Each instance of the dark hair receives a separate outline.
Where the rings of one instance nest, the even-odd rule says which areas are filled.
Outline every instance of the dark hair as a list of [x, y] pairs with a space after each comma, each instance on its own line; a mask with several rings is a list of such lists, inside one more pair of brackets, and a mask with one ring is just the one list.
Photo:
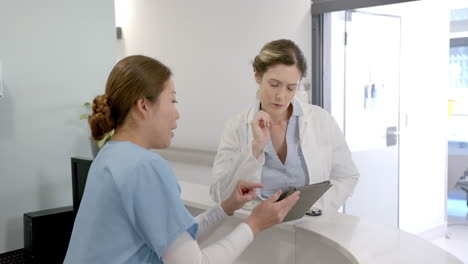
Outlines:
[[293, 41], [286, 39], [282, 39], [278, 40], [275, 40], [268, 43], [263, 46], [259, 54], [254, 58], [253, 65], [254, 72], [258, 74], [261, 78], [268, 69], [271, 66], [279, 64], [292, 65], [296, 65], [298, 69], [301, 73], [301, 77], [305, 77], [307, 72], [307, 63], [302, 51], [300, 49]]
[[107, 80], [105, 94], [96, 96], [93, 102], [92, 108], [93, 112], [88, 121], [91, 129], [92, 137], [96, 140], [102, 139], [106, 133], [123, 124], [131, 108], [138, 99], [147, 98], [154, 103], [164, 89], [164, 84], [168, 81], [172, 74], [170, 69], [159, 61], [145, 56], [137, 55], [124, 58], [117, 63], [112, 70]]

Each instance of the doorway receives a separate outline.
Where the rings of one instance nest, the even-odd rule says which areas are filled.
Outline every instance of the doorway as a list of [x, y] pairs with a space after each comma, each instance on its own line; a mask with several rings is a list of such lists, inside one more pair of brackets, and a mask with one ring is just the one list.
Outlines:
[[[449, 81], [449, 34], [450, 9], [448, 3], [425, 1], [408, 3], [353, 10], [335, 12], [324, 14], [324, 29], [332, 33], [324, 32], [323, 93], [325, 108], [330, 111], [341, 126], [362, 176], [353, 196], [345, 205], [345, 212], [372, 219], [385, 224], [396, 225], [401, 229], [432, 241], [438, 238], [447, 243], [445, 236], [451, 225], [447, 220], [447, 191], [450, 184], [447, 180], [447, 101]], [[352, 24], [357, 14], [393, 17], [399, 17], [400, 23], [399, 88], [399, 109], [397, 129], [393, 128], [398, 149], [398, 177], [379, 177], [388, 171], [383, 167], [371, 165], [376, 158], [381, 162], [394, 162], [390, 157], [372, 155], [362, 158], [361, 154], [370, 149], [368, 145], [378, 142], [378, 138], [367, 141], [367, 137], [362, 131], [369, 127], [374, 127], [373, 131], [378, 131], [379, 123], [367, 124], [366, 111], [375, 97], [378, 101], [379, 92], [373, 99], [364, 89], [371, 87], [374, 81], [370, 80], [370, 84], [349, 81], [364, 75], [362, 67], [352, 68], [349, 60], [359, 62], [352, 65], [365, 64], [373, 59], [351, 58], [348, 49], [352, 40], [349, 31], [355, 29]], [[380, 201], [380, 195], [393, 197], [390, 205]], [[353, 114], [358, 123], [353, 130], [348, 127]], [[364, 91], [349, 94], [349, 84]], [[349, 102], [353, 108], [360, 106], [360, 112], [348, 113], [350, 107]], [[458, 255], [453, 249], [445, 248], [462, 259], [468, 260], [468, 256]], [[372, 54], [372, 47], [361, 48], [364, 53]], [[379, 179], [379, 183], [371, 183], [366, 174], [372, 175], [372, 179]], [[372, 190], [379, 184], [390, 189]], [[367, 45], [369, 36], [361, 36]], [[373, 35], [372, 31], [363, 30], [364, 34]], [[373, 71], [368, 71], [367, 75], [374, 76]], [[369, 23], [362, 24], [363, 28], [369, 27]], [[381, 31], [388, 32], [386, 25]], [[388, 209], [384, 214], [378, 211]], [[360, 212], [358, 207], [365, 208]], [[395, 199], [395, 184], [397, 194]]]
[[353, 155], [353, 159], [360, 172], [360, 179], [353, 196], [346, 202], [345, 213], [360, 216], [398, 228], [399, 176], [399, 102], [400, 42], [400, 17], [391, 16], [355, 11], [345, 11], [345, 47], [344, 124], [344, 132], [346, 140]]
[[334, 12], [324, 14], [323, 86], [324, 108], [330, 111], [340, 125], [352, 152], [357, 166], [361, 173], [361, 178], [352, 197], [345, 204], [344, 212], [396, 227], [415, 234], [429, 233], [443, 236], [446, 225], [445, 215], [446, 183], [446, 141], [447, 103], [445, 99], [448, 67], [448, 8], [446, 13], [435, 3], [426, 0], [385, 6]]

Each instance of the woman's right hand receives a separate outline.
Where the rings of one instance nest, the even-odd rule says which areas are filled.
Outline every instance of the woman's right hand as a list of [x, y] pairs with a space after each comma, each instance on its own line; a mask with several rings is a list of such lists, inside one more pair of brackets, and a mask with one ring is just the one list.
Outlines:
[[252, 152], [255, 158], [258, 158], [264, 150], [266, 144], [270, 139], [270, 133], [271, 119], [270, 115], [266, 112], [260, 109], [256, 114], [251, 122], [252, 129], [253, 135], [252, 148]]
[[256, 206], [250, 215], [245, 222], [249, 225], [253, 232], [254, 236], [260, 232], [282, 222], [282, 221], [289, 211], [293, 206], [299, 199], [300, 195], [300, 191], [297, 191], [282, 200], [277, 202], [278, 199], [283, 191], [278, 191], [268, 199], [264, 201], [260, 204]]

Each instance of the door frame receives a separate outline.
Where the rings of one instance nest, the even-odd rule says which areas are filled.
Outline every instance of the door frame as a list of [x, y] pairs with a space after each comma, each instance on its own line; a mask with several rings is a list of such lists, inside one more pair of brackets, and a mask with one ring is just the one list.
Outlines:
[[[400, 16], [384, 14], [365, 10], [346, 10], [344, 14], [345, 21], [344, 26], [345, 42], [343, 46], [344, 50], [344, 72], [343, 95], [343, 107], [344, 111], [343, 116], [343, 134], [346, 135], [346, 103], [347, 79], [347, 74], [346, 70], [348, 47], [347, 49], [348, 33], [348, 22], [352, 20], [353, 13], [376, 16], [383, 17], [388, 17], [395, 18], [399, 20], [400, 29], [399, 34], [399, 48], [398, 53], [401, 54], [401, 18]], [[400, 97], [401, 69], [401, 61], [402, 60], [398, 59], [398, 81], [396, 82], [398, 85], [397, 100], [396, 104], [397, 110], [396, 116], [397, 134], [395, 135], [397, 139], [396, 148], [397, 146], [396, 161], [396, 196], [396, 227], [400, 228], [400, 139], [399, 132], [401, 128], [401, 102]], [[344, 207], [344, 211], [346, 214], [346, 201]]]
[[[316, 39], [312, 42], [313, 46], [312, 53], [313, 56], [312, 61], [312, 80], [313, 84], [312, 95], [317, 97], [311, 99], [314, 104], [318, 105], [331, 112], [332, 103], [331, 102], [331, 89], [330, 80], [331, 68], [330, 55], [332, 47], [330, 44], [331, 39], [330, 32], [331, 28], [330, 23], [332, 19], [330, 14], [317, 14], [312, 16], [313, 35], [311, 36]], [[339, 108], [338, 115], [343, 115], [342, 120], [337, 116], [336, 118], [345, 135], [346, 131], [345, 107], [346, 73], [346, 47], [344, 42], [343, 44], [337, 43], [343, 46], [343, 53], [337, 56], [343, 56], [343, 79], [337, 82], [343, 81], [343, 99], [339, 99], [343, 101], [342, 112]], [[400, 141], [398, 136], [397, 144], [398, 150], [396, 160], [397, 172], [396, 179], [397, 183], [396, 188], [396, 225], [399, 226], [400, 218], [400, 175], [399, 171], [400, 163]], [[343, 11], [344, 19], [347, 20], [349, 15], [347, 14], [357, 13], [398, 18], [401, 19], [399, 16], [376, 13], [363, 10], [351, 10], [347, 11]], [[397, 119], [398, 130], [401, 126], [400, 110], [400, 86], [398, 86]], [[346, 41], [346, 36], [347, 28], [345, 20], [342, 26], [343, 27], [344, 41]], [[343, 212], [346, 213], [346, 202], [343, 206]], [[400, 82], [400, 72], [398, 75], [398, 85]], [[320, 45], [320, 47], [314, 47], [314, 45]]]

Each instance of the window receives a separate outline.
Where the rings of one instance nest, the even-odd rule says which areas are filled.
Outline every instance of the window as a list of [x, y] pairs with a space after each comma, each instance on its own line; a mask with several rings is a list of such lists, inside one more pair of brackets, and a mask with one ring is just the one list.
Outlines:
[[448, 135], [449, 142], [458, 142], [462, 144], [463, 147], [468, 140], [468, 8], [464, 8], [462, 9], [456, 9], [451, 11], [451, 32], [449, 66], [449, 85], [448, 94], [449, 112]]

